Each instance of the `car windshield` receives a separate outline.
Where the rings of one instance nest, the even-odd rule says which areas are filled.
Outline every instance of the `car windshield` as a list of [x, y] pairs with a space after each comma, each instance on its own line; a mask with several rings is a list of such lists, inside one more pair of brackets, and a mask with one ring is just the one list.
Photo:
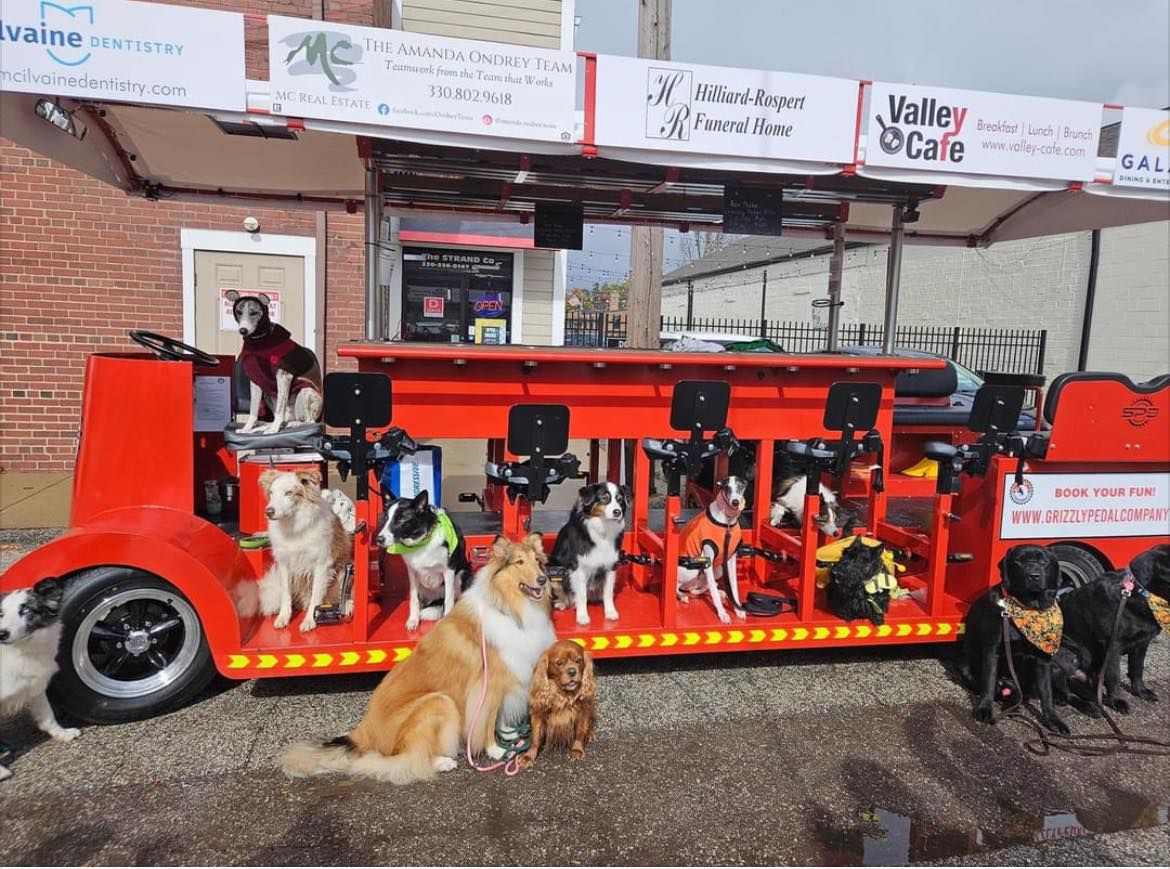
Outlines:
[[962, 365], [951, 360], [957, 376], [957, 392], [967, 394], [974, 394], [983, 384], [983, 380], [973, 372]]

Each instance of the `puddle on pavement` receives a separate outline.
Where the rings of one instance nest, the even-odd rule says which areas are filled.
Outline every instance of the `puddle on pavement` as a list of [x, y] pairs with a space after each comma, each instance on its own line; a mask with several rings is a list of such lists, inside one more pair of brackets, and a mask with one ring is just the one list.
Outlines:
[[1069, 809], [1054, 809], [1035, 816], [1017, 815], [993, 832], [977, 828], [949, 828], [933, 825], [881, 807], [862, 810], [853, 829], [822, 831], [822, 860], [827, 865], [894, 866], [941, 859], [1011, 846], [1170, 824], [1170, 805], [1147, 804], [1139, 810], [1113, 814], [1094, 811], [1091, 821], [1082, 819], [1087, 813]]

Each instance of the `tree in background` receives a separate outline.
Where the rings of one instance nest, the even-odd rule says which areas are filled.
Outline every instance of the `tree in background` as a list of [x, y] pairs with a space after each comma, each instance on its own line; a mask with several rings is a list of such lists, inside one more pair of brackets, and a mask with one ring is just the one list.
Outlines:
[[688, 232], [679, 234], [680, 250], [688, 264], [699, 260], [708, 255], [723, 250], [728, 244], [731, 238], [718, 232], [692, 230]]

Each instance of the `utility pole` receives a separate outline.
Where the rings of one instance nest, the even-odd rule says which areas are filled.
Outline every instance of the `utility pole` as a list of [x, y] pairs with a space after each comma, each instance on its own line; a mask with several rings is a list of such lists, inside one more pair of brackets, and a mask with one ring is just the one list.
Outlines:
[[766, 312], [767, 290], [767, 271], [765, 268], [762, 275], [761, 299], [760, 320], [760, 338], [763, 339], [767, 337], [766, 330]]
[[[631, 230], [630, 279], [628, 299], [627, 344], [630, 348], [657, 349], [660, 344], [661, 298], [661, 281], [663, 265], [663, 231], [661, 227], [634, 226]], [[671, 0], [639, 0], [638, 35], [638, 57], [670, 60]]]

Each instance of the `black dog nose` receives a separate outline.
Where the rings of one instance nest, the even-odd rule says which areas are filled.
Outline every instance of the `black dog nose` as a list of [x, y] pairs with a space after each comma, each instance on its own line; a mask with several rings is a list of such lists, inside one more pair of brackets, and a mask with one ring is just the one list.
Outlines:
[[269, 507], [265, 509], [265, 514], [267, 518], [275, 518], [275, 512], [274, 508]]
[[613, 512], [615, 518], [622, 518], [623, 514], [623, 510], [619, 507], [615, 507]]
[[574, 667], [569, 667], [566, 671], [570, 677], [576, 677], [578, 670]]
[[239, 330], [240, 335], [245, 336], [248, 334], [248, 330], [245, 328], [241, 327]]
[[0, 642], [7, 642], [10, 636], [10, 632], [6, 630], [0, 630]]
[[730, 502], [733, 508], [739, 508], [741, 504], [741, 500], [737, 498], [733, 498]]

